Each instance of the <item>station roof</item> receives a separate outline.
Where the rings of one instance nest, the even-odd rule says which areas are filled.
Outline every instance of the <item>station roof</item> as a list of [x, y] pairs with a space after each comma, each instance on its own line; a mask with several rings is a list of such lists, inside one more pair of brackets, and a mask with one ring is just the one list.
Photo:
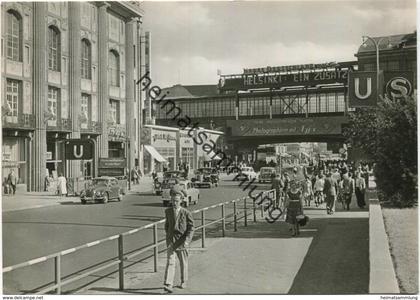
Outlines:
[[[379, 50], [391, 50], [396, 49], [416, 47], [416, 30], [414, 33], [385, 36], [372, 37], [377, 43], [382, 37], [382, 40], [379, 46]], [[375, 46], [371, 40], [367, 40], [364, 47], [363, 43], [359, 48], [356, 56], [366, 54], [370, 52], [376, 51]], [[391, 45], [391, 47], [388, 46]]]
[[166, 99], [187, 98], [195, 98], [207, 96], [212, 96], [219, 95], [218, 86], [214, 84], [215, 85], [182, 85], [178, 84], [171, 87], [166, 88], [162, 89], [162, 95], [169, 91], [169, 93]]

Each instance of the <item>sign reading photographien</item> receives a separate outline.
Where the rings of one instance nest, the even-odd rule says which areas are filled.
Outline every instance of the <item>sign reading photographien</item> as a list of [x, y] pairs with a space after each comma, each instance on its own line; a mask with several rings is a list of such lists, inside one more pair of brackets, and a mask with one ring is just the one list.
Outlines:
[[[244, 90], [262, 88], [278, 88], [290, 86], [313, 86], [323, 84], [328, 84], [337, 83], [346, 84], [348, 71], [347, 67], [342, 69], [338, 68], [336, 63], [334, 70], [331, 65], [324, 65], [325, 69], [314, 68], [304, 69], [303, 65], [298, 68], [293, 66], [277, 67], [271, 67], [255, 69], [244, 69], [244, 74], [229, 76], [222, 76], [219, 81], [219, 88], [221, 91], [236, 90]], [[295, 72], [293, 73], [282, 73], [284, 72]]]
[[348, 121], [347, 117], [339, 116], [334, 117], [325, 117], [303, 118], [270, 119], [248, 120], [227, 120], [227, 126], [232, 128], [232, 136], [272, 136], [281, 135], [285, 136], [306, 135], [341, 135], [341, 125]]

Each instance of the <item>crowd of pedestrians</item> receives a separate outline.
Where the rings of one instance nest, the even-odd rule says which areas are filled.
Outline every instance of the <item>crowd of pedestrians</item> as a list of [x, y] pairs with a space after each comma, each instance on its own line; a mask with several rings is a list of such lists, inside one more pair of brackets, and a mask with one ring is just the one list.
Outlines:
[[271, 188], [276, 190], [276, 199], [275, 206], [286, 208], [286, 222], [291, 225], [290, 230], [293, 236], [299, 235], [299, 228], [300, 220], [305, 216], [303, 211], [305, 207], [309, 207], [313, 204], [318, 207], [325, 202], [326, 214], [334, 214], [337, 202], [341, 203], [343, 210], [350, 210], [350, 205], [355, 194], [358, 208], [362, 209], [366, 207], [365, 196], [365, 192], [368, 185], [369, 172], [371, 172], [369, 164], [360, 163], [356, 168], [353, 163], [342, 162], [326, 163], [320, 164], [311, 168], [301, 167], [303, 171], [298, 174], [298, 169], [296, 166], [292, 171], [274, 175]]

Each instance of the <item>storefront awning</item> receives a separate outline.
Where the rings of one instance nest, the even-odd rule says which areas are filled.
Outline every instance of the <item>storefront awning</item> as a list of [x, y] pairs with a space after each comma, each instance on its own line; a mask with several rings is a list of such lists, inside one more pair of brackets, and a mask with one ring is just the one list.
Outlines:
[[221, 160], [221, 158], [217, 155], [216, 155], [214, 151], [209, 152], [211, 153], [204, 152], [204, 155], [205, 161], [217, 160]]
[[161, 155], [160, 154], [154, 147], [149, 145], [144, 145], [145, 148], [154, 159], [161, 163], [164, 162], [166, 162], [166, 159]]

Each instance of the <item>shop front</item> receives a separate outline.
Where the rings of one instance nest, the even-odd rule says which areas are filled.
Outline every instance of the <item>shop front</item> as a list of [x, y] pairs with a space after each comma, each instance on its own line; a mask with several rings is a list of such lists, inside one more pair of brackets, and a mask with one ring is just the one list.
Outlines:
[[27, 155], [26, 151], [25, 151], [28, 140], [22, 137], [3, 137], [2, 152], [2, 179], [3, 193], [7, 193], [5, 187], [7, 183], [7, 179], [10, 172], [13, 170], [15, 174], [18, 178], [18, 184], [28, 184], [28, 173], [29, 169]]
[[151, 125], [146, 125], [142, 132], [142, 141], [145, 149], [144, 154], [144, 173], [146, 174], [154, 171], [159, 172], [166, 170], [176, 170], [177, 162], [177, 139], [178, 129], [167, 127]]
[[194, 141], [192, 137], [188, 134], [188, 131], [184, 130], [180, 130], [179, 135], [179, 151], [180, 155], [179, 156], [181, 165], [188, 165], [190, 170], [194, 170]]

